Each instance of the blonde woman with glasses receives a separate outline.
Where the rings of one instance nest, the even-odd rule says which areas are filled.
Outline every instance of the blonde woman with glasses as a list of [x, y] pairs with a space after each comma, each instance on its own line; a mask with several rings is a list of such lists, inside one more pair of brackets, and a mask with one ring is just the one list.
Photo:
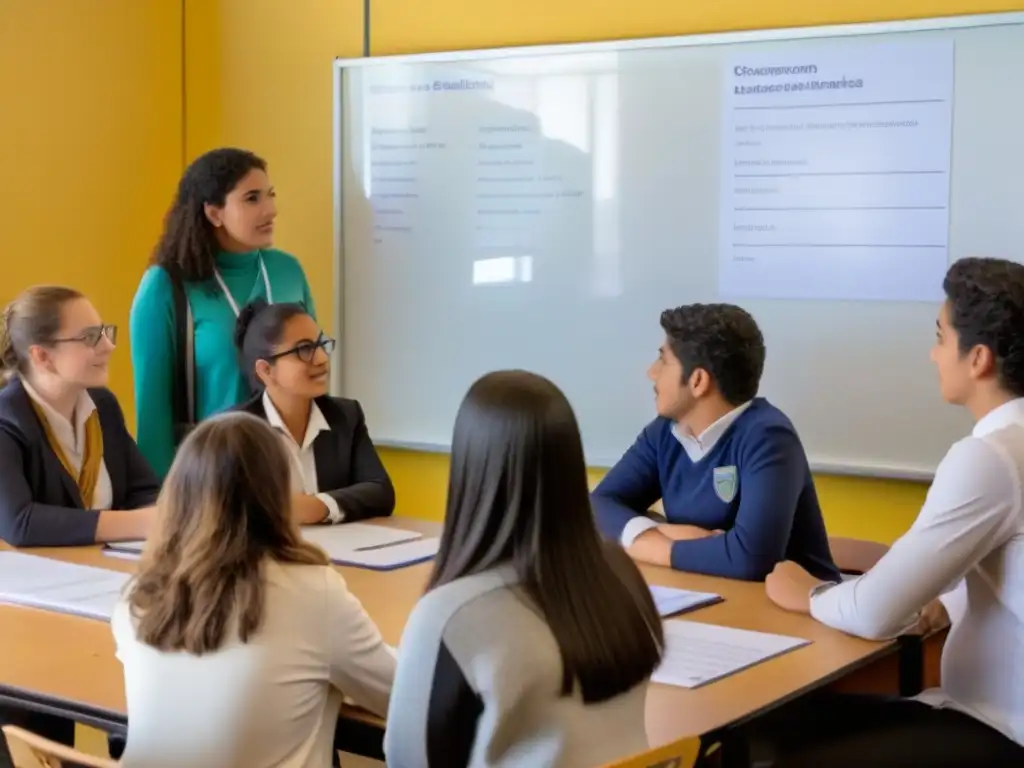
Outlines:
[[[107, 389], [108, 367], [117, 337], [116, 328], [104, 322], [94, 306], [79, 292], [66, 287], [38, 286], [25, 291], [4, 310], [0, 336], [0, 538], [15, 547], [72, 546], [143, 537], [148, 533], [160, 485], [126, 429], [124, 417], [115, 396]], [[74, 722], [55, 717], [0, 707], [0, 723], [16, 724], [68, 746], [74, 743]]]
[[146, 536], [160, 484], [129, 434], [117, 398], [107, 389], [109, 362], [117, 340], [116, 327], [105, 323], [89, 300], [71, 287], [39, 286], [26, 290], [5, 309], [0, 337], [0, 481], [0, 538], [15, 547], [72, 546]]

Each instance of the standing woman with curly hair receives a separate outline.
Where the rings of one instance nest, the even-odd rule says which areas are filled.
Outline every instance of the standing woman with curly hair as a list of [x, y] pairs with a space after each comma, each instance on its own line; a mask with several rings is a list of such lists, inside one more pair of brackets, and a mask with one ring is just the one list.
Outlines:
[[241, 307], [253, 299], [301, 303], [310, 314], [316, 314], [306, 277], [297, 259], [272, 247], [276, 213], [275, 192], [268, 176], [266, 162], [249, 151], [221, 147], [199, 157], [185, 170], [149, 268], [143, 277], [133, 302], [130, 320], [131, 349], [136, 400], [138, 444], [157, 474], [165, 476], [183, 434], [197, 421], [249, 399], [251, 394], [245, 373], [240, 370], [233, 346], [233, 330]]

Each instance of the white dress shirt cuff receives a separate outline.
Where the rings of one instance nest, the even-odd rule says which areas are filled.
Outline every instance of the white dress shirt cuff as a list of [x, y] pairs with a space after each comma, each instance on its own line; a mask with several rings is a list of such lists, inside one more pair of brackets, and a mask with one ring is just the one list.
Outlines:
[[842, 583], [832, 582], [827, 582], [817, 585], [810, 590], [809, 597], [809, 614], [816, 620], [829, 626], [836, 627], [836, 616], [834, 610], [835, 603], [833, 594], [823, 600], [824, 595], [837, 587], [842, 586], [859, 577], [848, 579], [844, 577]]
[[332, 525], [340, 523], [344, 521], [344, 515], [337, 502], [333, 497], [326, 493], [319, 493], [314, 496], [325, 505], [328, 511], [328, 517], [324, 522]]
[[621, 535], [620, 540], [623, 547], [627, 548], [643, 533], [650, 529], [658, 527], [658, 523], [648, 517], [642, 516], [638, 516], [629, 521], [625, 526]]

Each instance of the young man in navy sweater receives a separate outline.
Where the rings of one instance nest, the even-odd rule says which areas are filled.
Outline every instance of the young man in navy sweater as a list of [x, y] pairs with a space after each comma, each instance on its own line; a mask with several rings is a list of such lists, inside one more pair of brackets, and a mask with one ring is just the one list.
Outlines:
[[[838, 579], [807, 459], [793, 425], [783, 413], [756, 394], [766, 358], [763, 337], [754, 319], [740, 307], [723, 304], [692, 304], [664, 311], [660, 321], [666, 337], [647, 375], [654, 385], [657, 415], [593, 493], [593, 505], [599, 527], [606, 536], [619, 540], [635, 560], [682, 570], [743, 580], [762, 580], [780, 560], [794, 560], [820, 579]], [[667, 523], [658, 523], [646, 511], [661, 498]]]

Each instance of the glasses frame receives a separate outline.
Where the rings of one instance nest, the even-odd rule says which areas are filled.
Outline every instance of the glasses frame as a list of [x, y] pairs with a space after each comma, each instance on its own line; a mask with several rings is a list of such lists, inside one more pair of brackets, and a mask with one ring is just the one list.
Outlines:
[[321, 349], [330, 357], [336, 347], [336, 340], [321, 332], [315, 342], [304, 341], [287, 350], [273, 354], [263, 358], [266, 362], [271, 363], [291, 355], [295, 356], [301, 361], [308, 364], [312, 362], [317, 350]]
[[[75, 337], [52, 339], [50, 343], [54, 344], [75, 343], [82, 344], [90, 348], [96, 348], [99, 344], [102, 338], [107, 338], [111, 345], [116, 347], [117, 343], [118, 327], [112, 324], [102, 324], [84, 329], [82, 333]], [[90, 341], [89, 336], [95, 332], [96, 336], [94, 341]]]

